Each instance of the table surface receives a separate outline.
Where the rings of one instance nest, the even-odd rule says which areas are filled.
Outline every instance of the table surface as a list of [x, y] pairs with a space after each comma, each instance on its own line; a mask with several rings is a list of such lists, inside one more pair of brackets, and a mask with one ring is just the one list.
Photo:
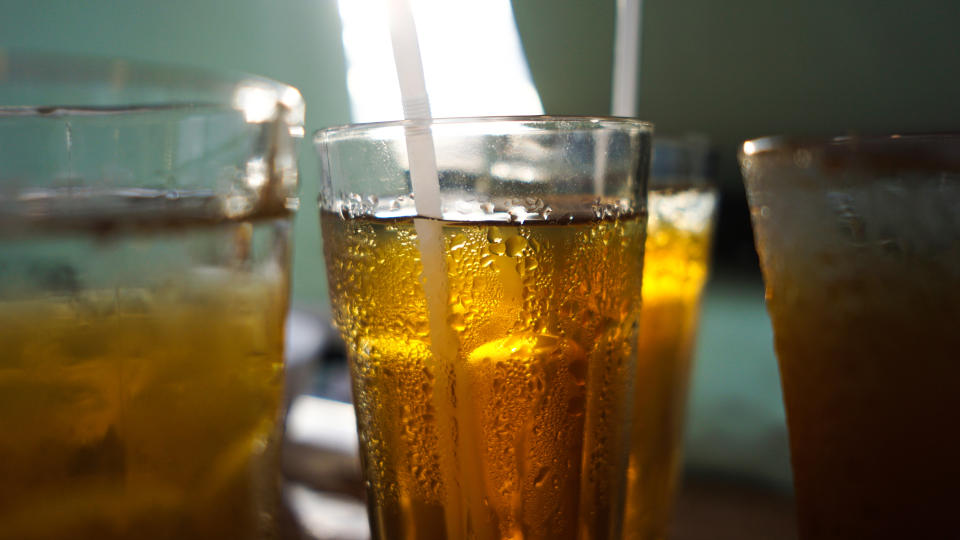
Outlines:
[[[727, 479], [695, 477], [686, 479], [679, 495], [669, 540], [797, 540], [796, 523], [793, 502], [790, 496], [779, 491], [744, 484]], [[357, 497], [327, 494], [296, 487], [300, 491], [287, 492], [288, 505], [293, 494], [299, 508], [290, 510], [299, 517], [288, 515], [283, 540], [365, 540], [369, 538], [364, 505]]]
[[685, 481], [677, 501], [670, 540], [748, 540], [759, 539], [793, 540], [797, 539], [795, 514], [793, 500], [788, 494], [759, 487], [740, 484], [727, 480], [692, 478]]

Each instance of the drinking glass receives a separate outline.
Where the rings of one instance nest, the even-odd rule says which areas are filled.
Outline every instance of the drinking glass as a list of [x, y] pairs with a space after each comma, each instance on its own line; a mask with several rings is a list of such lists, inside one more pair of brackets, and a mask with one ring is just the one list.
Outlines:
[[628, 472], [624, 538], [639, 540], [661, 540], [667, 537], [682, 461], [682, 440], [688, 390], [702, 292], [707, 276], [717, 194], [708, 176], [709, 145], [706, 140], [694, 137], [680, 138], [655, 137], [648, 199], [649, 213], [644, 259], [637, 373], [632, 422], [633, 426]]
[[956, 483], [960, 482], [960, 438], [954, 428], [960, 421], [960, 392], [958, 386], [960, 347], [960, 220], [960, 135], [894, 135], [882, 137], [844, 137], [822, 140], [763, 139], [746, 142], [740, 155], [773, 326], [787, 416], [801, 537], [806, 540], [819, 539], [947, 538], [956, 532], [953, 516]]
[[[372, 529], [376, 538], [537, 538], [620, 538], [639, 317], [651, 125], [628, 119], [560, 117], [517, 117], [409, 121], [325, 129], [316, 136], [322, 167], [321, 220], [334, 320], [348, 347]], [[427, 133], [434, 148], [442, 220], [418, 215], [411, 179], [406, 137]]]
[[297, 200], [296, 140], [302, 136], [303, 104], [296, 89], [265, 79], [122, 61], [0, 51], [0, 431], [0, 539], [142, 539], [275, 538], [279, 498], [278, 448], [281, 412], [283, 329], [288, 300], [290, 219]]

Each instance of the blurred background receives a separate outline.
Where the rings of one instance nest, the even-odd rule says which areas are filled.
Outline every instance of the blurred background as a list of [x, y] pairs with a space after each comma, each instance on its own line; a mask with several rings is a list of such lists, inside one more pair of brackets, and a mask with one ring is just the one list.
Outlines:
[[[790, 482], [788, 448], [770, 328], [763, 304], [763, 291], [735, 154], [742, 140], [770, 134], [833, 134], [956, 130], [960, 122], [959, 3], [952, 0], [879, 1], [875, 0], [809, 0], [801, 3], [752, 0], [645, 0], [642, 11], [638, 117], [655, 123], [658, 135], [700, 134], [712, 143], [710, 170], [722, 196], [711, 274], [704, 305], [688, 421], [686, 454], [688, 478], [736, 480], [771, 495], [752, 500], [752, 492], [742, 492], [750, 506], [789, 496]], [[296, 85], [307, 102], [307, 131], [352, 121], [342, 24], [351, 0], [183, 0], [149, 1], [0, 0], [0, 48], [21, 48], [169, 62], [255, 73]], [[614, 0], [514, 0], [512, 12], [533, 83], [546, 114], [609, 114], [615, 7]], [[301, 152], [302, 204], [297, 218], [293, 302], [300, 311], [322, 316], [328, 305], [315, 201], [318, 179], [316, 159], [307, 136]], [[709, 497], [711, 483], [690, 486], [680, 506], [681, 514], [708, 521], [713, 507], [698, 505], [697, 493]], [[492, 47], [504, 36], [488, 35], [479, 48]], [[310, 378], [310, 385], [327, 383]]]

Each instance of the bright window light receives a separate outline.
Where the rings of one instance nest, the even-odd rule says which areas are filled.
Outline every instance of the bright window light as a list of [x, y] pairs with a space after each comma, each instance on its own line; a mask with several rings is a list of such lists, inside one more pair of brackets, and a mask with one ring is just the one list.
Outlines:
[[[411, 0], [432, 114], [437, 117], [543, 114], [543, 109], [525, 58], [509, 0]], [[386, 0], [338, 0], [347, 66], [347, 83], [353, 122], [368, 122], [402, 119], [401, 99], [393, 60], [387, 16]]]

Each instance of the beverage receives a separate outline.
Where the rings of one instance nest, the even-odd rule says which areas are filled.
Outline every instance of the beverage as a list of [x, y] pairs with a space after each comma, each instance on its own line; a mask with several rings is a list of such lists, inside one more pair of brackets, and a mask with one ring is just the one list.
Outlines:
[[287, 219], [283, 217], [206, 223], [185, 219], [189, 226], [171, 225], [161, 218], [152, 226], [141, 213], [130, 220], [99, 218], [59, 228], [48, 223], [36, 225], [37, 234], [0, 234], [0, 344], [0, 479], [0, 539], [143, 539], [274, 538], [279, 499], [278, 455], [282, 386], [283, 323], [287, 304]]
[[296, 140], [302, 136], [303, 106], [297, 89], [265, 79], [129, 61], [15, 52], [4, 54], [0, 104], [0, 540], [277, 538], [279, 491], [278, 435], [281, 429], [283, 329], [288, 297], [290, 223], [297, 200]]
[[628, 472], [624, 533], [627, 539], [649, 540], [666, 538], [682, 457], [682, 433], [688, 383], [699, 310], [700, 294], [707, 276], [712, 219], [715, 200], [715, 193], [707, 188], [652, 189], [648, 197], [650, 210], [645, 251], [636, 384], [633, 409], [633, 427]]
[[801, 535], [805, 539], [945, 538], [953, 535], [954, 486], [960, 479], [960, 439], [953, 428], [960, 420], [960, 394], [957, 390], [960, 306], [960, 222], [956, 210], [960, 200], [956, 137], [902, 137], [793, 146], [760, 142], [742, 157], [760, 257], [764, 272], [787, 413]]
[[315, 139], [321, 163], [321, 220], [334, 320], [347, 344], [373, 536], [379, 539], [620, 539], [639, 314], [651, 126], [631, 119], [560, 117], [444, 119], [349, 126], [319, 131]]
[[622, 494], [623, 453], [639, 310], [644, 223], [638, 216], [530, 222], [441, 222], [449, 301], [446, 324], [454, 337], [451, 350], [437, 351], [432, 341], [414, 219], [345, 218], [327, 211], [321, 217], [335, 322], [345, 339], [349, 353], [374, 536], [396, 538], [605, 538], [615, 536]]

